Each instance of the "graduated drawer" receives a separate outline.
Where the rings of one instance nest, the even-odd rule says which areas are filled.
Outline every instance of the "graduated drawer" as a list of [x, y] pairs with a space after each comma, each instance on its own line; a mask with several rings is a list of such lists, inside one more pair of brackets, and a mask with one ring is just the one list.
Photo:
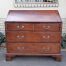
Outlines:
[[10, 53], [20, 53], [28, 55], [29, 54], [49, 54], [60, 53], [60, 51], [61, 45], [58, 43], [8, 43], [7, 46], [7, 52]]
[[8, 30], [33, 30], [33, 24], [29, 23], [6, 23], [5, 27], [7, 31]]
[[27, 32], [19, 31], [7, 31], [6, 34], [6, 38], [7, 42], [60, 42], [61, 40], [61, 33], [59, 32], [29, 32], [25, 31]]
[[61, 23], [36, 23], [34, 26], [34, 30], [37, 31], [60, 31], [61, 29]]

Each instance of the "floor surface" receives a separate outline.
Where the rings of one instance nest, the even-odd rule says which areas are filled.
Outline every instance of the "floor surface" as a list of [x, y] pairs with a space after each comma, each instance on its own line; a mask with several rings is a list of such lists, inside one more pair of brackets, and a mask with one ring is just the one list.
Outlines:
[[66, 52], [64, 52], [66, 51], [62, 52], [62, 57], [63, 55], [62, 60], [63, 61], [59, 62], [55, 61], [53, 58], [49, 57], [16, 57], [11, 61], [6, 61], [5, 58], [5, 51], [1, 50], [0, 53], [0, 66], [66, 66]]

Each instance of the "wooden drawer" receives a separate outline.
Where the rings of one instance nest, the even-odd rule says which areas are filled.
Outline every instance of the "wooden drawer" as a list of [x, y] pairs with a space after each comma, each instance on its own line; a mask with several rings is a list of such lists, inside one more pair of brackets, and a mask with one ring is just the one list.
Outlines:
[[26, 53], [26, 55], [31, 54], [49, 54], [60, 53], [60, 49], [61, 47], [59, 43], [8, 43], [7, 46], [7, 52], [10, 53], [21, 53], [25, 55]]
[[60, 42], [61, 40], [61, 33], [59, 32], [27, 32], [19, 31], [21, 32], [17, 31], [7, 31], [6, 34], [6, 40], [9, 42]]
[[39, 23], [38, 25], [38, 23], [34, 25], [34, 30], [37, 31], [60, 31], [61, 29], [61, 24], [59, 23]]
[[5, 27], [6, 25], [5, 29], [6, 27], [6, 30], [33, 30], [33, 24], [29, 23], [6, 23]]

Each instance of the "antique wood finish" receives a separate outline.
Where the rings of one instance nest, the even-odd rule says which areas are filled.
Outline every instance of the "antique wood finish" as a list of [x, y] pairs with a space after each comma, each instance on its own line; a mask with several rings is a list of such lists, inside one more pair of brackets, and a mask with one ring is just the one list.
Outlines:
[[25, 30], [25, 31], [29, 30], [33, 30], [33, 24], [29, 23], [30, 24], [20, 23], [7, 23], [6, 26], [6, 30]]
[[[8, 47], [8, 52], [11, 53], [22, 53], [24, 55], [25, 54], [27, 55], [30, 54], [28, 55], [33, 54], [53, 54], [54, 53], [55, 54], [60, 53], [60, 44], [59, 43], [9, 43], [7, 47]], [[19, 44], [19, 46], [17, 45]], [[38, 48], [37, 46], [38, 44]]]
[[25, 31], [27, 32], [19, 31], [7, 31], [6, 33], [7, 35], [6, 36], [7, 38], [5, 39], [9, 42], [62, 42], [60, 41], [61, 39], [61, 35], [60, 37], [61, 33], [62, 32], [29, 32]]
[[32, 23], [34, 24], [30, 23], [29, 24], [23, 23], [6, 23], [6, 30], [22, 30], [27, 31], [28, 30], [41, 31], [60, 31], [60, 23], [34, 23], [36, 24]]
[[35, 24], [34, 29], [35, 27], [35, 31], [53, 31], [51, 32], [56, 31], [60, 31], [60, 23], [38, 23], [40, 24]]
[[61, 39], [62, 27], [62, 23], [61, 19], [57, 10], [10, 10], [8, 14], [8, 16], [5, 22], [5, 26], [6, 38], [6, 45], [7, 51], [6, 56], [6, 60], [12, 60], [13, 57], [17, 55], [37, 56], [50, 56], [54, 57], [57, 61], [61, 61], [61, 41], [62, 37]]

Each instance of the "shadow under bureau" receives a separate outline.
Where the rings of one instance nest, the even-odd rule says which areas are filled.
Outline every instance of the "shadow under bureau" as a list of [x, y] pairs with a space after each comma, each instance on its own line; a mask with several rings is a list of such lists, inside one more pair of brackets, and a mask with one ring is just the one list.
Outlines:
[[5, 26], [6, 40], [6, 45], [7, 51], [6, 56], [6, 60], [11, 60], [14, 56], [18, 55], [21, 56], [19, 55], [28, 56], [51, 56], [57, 60], [57, 61], [61, 61], [61, 41], [62, 37], [61, 39], [62, 29], [62, 23], [61, 19], [57, 10], [10, 10], [8, 13], [8, 15], [5, 22]]

